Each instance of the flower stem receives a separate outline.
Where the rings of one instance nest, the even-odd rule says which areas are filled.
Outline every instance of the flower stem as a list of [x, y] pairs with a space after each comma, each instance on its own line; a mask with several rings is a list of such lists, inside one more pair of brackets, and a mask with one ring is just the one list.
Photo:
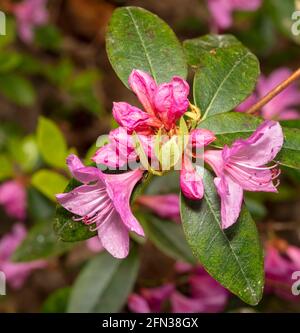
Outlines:
[[247, 110], [246, 113], [250, 114], [254, 114], [258, 111], [270, 101], [285, 89], [291, 84], [295, 81], [300, 78], [300, 68], [299, 68], [290, 76], [285, 80], [278, 85], [273, 89], [259, 101]]

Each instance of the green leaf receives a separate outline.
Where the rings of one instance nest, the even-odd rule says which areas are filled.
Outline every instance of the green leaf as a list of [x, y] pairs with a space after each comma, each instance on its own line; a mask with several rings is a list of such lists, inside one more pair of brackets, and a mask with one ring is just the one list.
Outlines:
[[51, 295], [47, 298], [42, 307], [42, 312], [45, 313], [66, 313], [68, 304], [72, 289], [69, 287], [65, 287], [54, 291]]
[[53, 226], [51, 221], [45, 221], [37, 223], [30, 231], [25, 239], [17, 249], [13, 255], [13, 261], [18, 262], [25, 262], [57, 256], [65, 252], [71, 248], [72, 244], [68, 243], [64, 243], [58, 240], [53, 230]]
[[[245, 114], [236, 112], [231, 112], [229, 113], [216, 115], [208, 118], [199, 124], [199, 128], [205, 128], [214, 132], [218, 140], [213, 143], [221, 148], [224, 144], [231, 145], [236, 139], [243, 138], [248, 138], [256, 129], [262, 121], [262, 119]], [[282, 149], [276, 157], [275, 160], [281, 162], [279, 163], [290, 168], [300, 169], [300, 129], [292, 128], [283, 128], [284, 138], [284, 144]]]
[[106, 46], [109, 59], [116, 73], [125, 85], [128, 86], [128, 77], [133, 69], [137, 69], [142, 70], [151, 74], [157, 83], [168, 82], [175, 74], [184, 78], [187, 76], [187, 66], [185, 57], [181, 46], [174, 33], [168, 25], [157, 16], [144, 9], [136, 7], [123, 7], [115, 10], [111, 19], [106, 38]]
[[52, 171], [44, 169], [38, 171], [32, 176], [31, 180], [31, 184], [48, 198], [53, 201], [56, 201], [55, 196], [56, 194], [61, 193], [62, 193], [66, 186], [67, 186], [68, 180], [63, 176], [53, 171]]
[[291, 168], [300, 169], [300, 129], [290, 128], [283, 128], [284, 136], [285, 141], [282, 149], [276, 157], [276, 161], [277, 160], [283, 165]]
[[147, 216], [139, 218], [144, 230], [147, 237], [154, 243], [157, 248], [167, 255], [177, 260], [195, 264], [196, 261], [186, 241], [182, 228], [181, 224], [176, 224], [174, 221], [164, 220], [152, 215], [147, 215]]
[[31, 106], [35, 103], [36, 97], [35, 91], [30, 81], [23, 77], [17, 74], [9, 73], [2, 73], [0, 77], [0, 92], [7, 98], [14, 103], [20, 106], [27, 106], [25, 107]]
[[71, 296], [68, 311], [70, 313], [112, 313], [119, 312], [126, 302], [127, 298], [135, 283], [139, 267], [139, 259], [135, 248], [132, 248], [129, 255], [126, 259], [121, 260], [113, 258], [107, 253], [102, 253], [91, 260], [81, 272], [75, 283]]
[[202, 37], [188, 40], [184, 41], [183, 45], [185, 53], [187, 57], [188, 64], [193, 67], [198, 67], [201, 65], [203, 57], [213, 50], [220, 48], [228, 48], [236, 46], [242, 46], [242, 44], [237, 38], [230, 34], [220, 35], [209, 34]]
[[245, 47], [231, 36], [220, 36], [212, 35], [186, 41], [184, 45], [190, 63], [197, 68], [194, 79], [194, 84], [193, 88], [195, 105], [199, 107], [204, 118], [215, 114], [227, 112], [231, 110], [242, 102], [253, 91], [260, 72], [258, 58]]
[[13, 174], [13, 164], [12, 162], [6, 154], [0, 154], [0, 181], [1, 181], [12, 176]]
[[212, 277], [218, 281], [225, 287], [242, 299], [245, 302], [251, 305], [256, 305], [261, 300], [264, 282], [263, 255], [258, 233], [255, 224], [248, 211], [244, 206], [237, 222], [231, 227], [225, 230], [221, 229], [220, 201], [216, 191], [212, 176], [209, 171], [204, 170], [204, 185], [205, 191], [204, 198], [200, 201], [191, 201], [181, 196], [181, 214], [183, 226], [187, 240], [194, 254]]
[[39, 47], [41, 47], [47, 50], [58, 50], [61, 45], [62, 40], [60, 32], [56, 26], [52, 25], [44, 25], [36, 28], [36, 41]]
[[29, 214], [31, 218], [35, 221], [48, 220], [52, 220], [54, 216], [55, 210], [55, 206], [53, 202], [48, 200], [41, 192], [37, 190], [33, 187], [29, 187], [27, 193], [27, 199]]
[[38, 123], [37, 132], [37, 141], [40, 152], [45, 162], [52, 166], [60, 168], [65, 168], [66, 163], [65, 161], [67, 154], [67, 146], [66, 142], [62, 133], [55, 123], [49, 119], [40, 116]]
[[[54, 221], [54, 230], [59, 238], [63, 241], [68, 242], [72, 242], [89, 239], [98, 233], [90, 231], [90, 228], [82, 223], [73, 220], [72, 217], [75, 215], [67, 211], [62, 206], [58, 205], [56, 209], [56, 217]], [[67, 186], [63, 192], [69, 192], [76, 187], [82, 185], [74, 179], [72, 179]]]

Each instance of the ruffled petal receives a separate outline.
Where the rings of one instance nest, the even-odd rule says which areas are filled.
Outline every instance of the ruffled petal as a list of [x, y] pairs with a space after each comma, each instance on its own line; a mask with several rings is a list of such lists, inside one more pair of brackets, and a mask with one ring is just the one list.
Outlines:
[[72, 154], [68, 156], [67, 160], [67, 164], [70, 171], [73, 177], [79, 181], [83, 183], [87, 183], [95, 181], [99, 179], [99, 171], [97, 168], [93, 167], [85, 167], [77, 156]]
[[126, 128], [129, 133], [132, 133], [133, 131], [147, 133], [151, 133], [151, 127], [160, 127], [161, 123], [155, 118], [143, 111], [136, 107], [130, 105], [130, 104], [123, 102], [113, 103], [113, 115], [118, 124], [123, 127]]
[[189, 104], [188, 98], [189, 90], [189, 86], [187, 82], [179, 77], [174, 77], [170, 83], [164, 83], [158, 87], [155, 93], [154, 100], [156, 111], [158, 116], [162, 121], [167, 129], [169, 129], [173, 127], [178, 119], [185, 113], [188, 108]]
[[213, 132], [210, 131], [205, 129], [194, 129], [190, 134], [189, 139], [189, 143], [194, 147], [201, 149], [210, 144], [214, 141], [216, 140], [216, 138]]
[[130, 75], [129, 78], [129, 85], [132, 90], [137, 96], [144, 108], [150, 115], [155, 116], [155, 112], [154, 108], [153, 99], [154, 93], [157, 87], [155, 82], [152, 77], [148, 74], [142, 71], [138, 70], [133, 70]]
[[224, 150], [223, 157], [226, 160], [230, 160], [234, 162], [239, 162], [247, 164], [253, 166], [262, 166], [268, 163], [273, 160], [281, 149], [283, 144], [283, 134], [282, 129], [279, 123], [274, 121], [264, 121], [257, 129], [249, 138], [245, 140], [241, 139], [234, 142], [231, 148]]

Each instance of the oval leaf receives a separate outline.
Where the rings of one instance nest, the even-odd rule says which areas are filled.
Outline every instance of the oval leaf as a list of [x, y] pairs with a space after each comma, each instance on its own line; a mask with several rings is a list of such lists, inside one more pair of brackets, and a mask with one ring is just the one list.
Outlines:
[[65, 161], [67, 154], [67, 146], [66, 142], [62, 133], [55, 123], [49, 119], [44, 117], [40, 117], [38, 122], [37, 135], [37, 143], [42, 156], [45, 162], [52, 166], [60, 168], [65, 168], [66, 163]]
[[76, 281], [71, 294], [70, 302], [68, 308], [68, 313], [112, 313], [119, 312], [126, 302], [127, 298], [135, 283], [139, 267], [139, 259], [135, 248], [132, 248], [129, 256], [125, 259], [121, 260], [113, 258], [107, 253], [102, 253], [91, 260], [82, 271]]
[[187, 243], [183, 233], [182, 226], [178, 224], [173, 221], [163, 220], [159, 218], [152, 215], [148, 215], [144, 219], [140, 218], [142, 225], [147, 236], [155, 245], [159, 249], [164, 253], [169, 256], [177, 260], [191, 263], [195, 264], [196, 260], [191, 251]]
[[255, 305], [261, 300], [264, 282], [263, 255], [256, 226], [247, 209], [243, 207], [239, 220], [233, 226], [226, 230], [221, 229], [220, 205], [220, 201], [216, 191], [212, 176], [209, 171], [204, 170], [204, 179], [205, 191], [204, 198], [200, 201], [191, 201], [181, 196], [181, 213], [182, 221], [187, 240], [194, 254], [212, 277], [218, 281], [225, 287], [235, 294], [248, 304]]
[[[227, 112], [231, 110], [245, 99], [253, 91], [260, 72], [258, 58], [245, 47], [241, 43], [235, 42], [220, 43], [218, 48], [214, 43], [207, 43], [207, 39], [214, 40], [220, 38], [217, 36], [206, 36], [194, 40], [190, 40], [185, 43], [185, 47], [188, 48], [189, 59], [198, 66], [194, 79], [194, 102], [199, 107], [204, 118], [215, 114]], [[195, 53], [193, 56], [191, 52]]]
[[40, 222], [31, 229], [27, 235], [25, 239], [17, 249], [13, 256], [13, 261], [18, 262], [24, 262], [47, 258], [59, 255], [65, 252], [71, 248], [71, 245], [68, 243], [59, 242], [53, 230], [52, 223], [44, 221], [46, 222]]
[[62, 192], [67, 185], [68, 181], [65, 177], [53, 171], [44, 169], [45, 170], [40, 170], [33, 175], [31, 179], [31, 184], [42, 193], [49, 199], [53, 201], [56, 201], [55, 195]]
[[110, 22], [106, 38], [106, 44], [108, 56], [112, 66], [119, 77], [126, 86], [128, 86], [128, 77], [133, 69], [137, 69], [142, 70], [151, 74], [157, 83], [168, 82], [175, 74], [184, 78], [187, 76], [187, 66], [183, 50], [174, 33], [168, 25], [157, 16], [144, 9], [136, 7], [125, 7], [115, 10]]

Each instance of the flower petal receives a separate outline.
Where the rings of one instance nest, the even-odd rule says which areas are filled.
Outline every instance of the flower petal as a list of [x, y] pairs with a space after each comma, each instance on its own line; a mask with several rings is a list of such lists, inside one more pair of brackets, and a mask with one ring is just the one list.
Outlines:
[[144, 108], [150, 115], [155, 116], [155, 114], [153, 102], [153, 98], [156, 87], [156, 84], [152, 77], [148, 74], [142, 71], [138, 70], [133, 70], [130, 75], [129, 78], [129, 85], [134, 93], [136, 94], [139, 100], [143, 106]]
[[128, 306], [131, 311], [135, 313], [151, 313], [151, 312], [150, 308], [146, 300], [141, 296], [137, 294], [131, 294], [128, 299]]
[[154, 101], [158, 116], [162, 121], [167, 129], [171, 129], [174, 125], [177, 120], [185, 113], [188, 108], [189, 104], [188, 98], [189, 90], [189, 86], [187, 82], [179, 77], [174, 77], [170, 83], [165, 83], [159, 86], [155, 92]]
[[102, 245], [110, 254], [116, 258], [122, 259], [128, 256], [129, 250], [129, 233], [120, 216], [116, 211], [113, 211], [106, 220], [101, 223], [98, 230], [98, 236]]
[[144, 236], [144, 232], [137, 220], [132, 213], [130, 206], [130, 200], [132, 192], [135, 186], [142, 177], [143, 175], [143, 171], [139, 169], [120, 174], [103, 174], [103, 176], [107, 185], [107, 191], [113, 203], [115, 208], [120, 215], [123, 222], [127, 227], [130, 231], [134, 231], [139, 235]]
[[99, 171], [97, 168], [93, 167], [88, 167], [84, 166], [80, 160], [76, 155], [72, 154], [68, 156], [67, 160], [67, 164], [70, 171], [73, 177], [79, 181], [83, 183], [87, 183], [95, 181], [99, 179]]
[[202, 176], [198, 173], [197, 168], [192, 165], [190, 161], [186, 158], [182, 166], [182, 170], [180, 172], [180, 184], [181, 190], [185, 197], [186, 197], [193, 200], [202, 199], [202, 198], [204, 194], [204, 190]]
[[84, 185], [77, 187], [71, 191], [67, 193], [57, 194], [56, 197], [59, 203], [67, 210], [74, 214], [81, 216], [93, 216], [94, 212], [98, 211], [101, 204], [105, 203], [109, 204], [111, 201], [102, 184], [101, 183], [97, 183], [93, 185]]
[[[279, 123], [274, 121], [264, 121], [257, 129], [249, 138], [245, 140], [241, 139], [234, 142], [231, 148], [226, 151], [224, 150], [223, 157], [226, 160], [228, 156], [234, 161], [244, 163], [251, 166], [262, 166], [268, 163], [273, 160], [281, 149], [283, 144], [283, 134], [282, 129]], [[225, 152], [227, 156], [224, 156]]]
[[129, 133], [131, 133], [134, 131], [141, 133], [142, 132], [147, 133], [151, 133], [150, 126], [155, 127], [160, 127], [161, 123], [155, 118], [143, 111], [136, 107], [130, 105], [130, 104], [123, 102], [113, 103], [113, 115], [118, 124], [123, 127], [126, 128]]
[[229, 227], [235, 223], [239, 217], [243, 200], [243, 190], [241, 186], [236, 183], [229, 177], [224, 177], [220, 178], [218, 177], [214, 179], [214, 180], [218, 193], [221, 199], [221, 217], [222, 221], [221, 225], [224, 230]]

